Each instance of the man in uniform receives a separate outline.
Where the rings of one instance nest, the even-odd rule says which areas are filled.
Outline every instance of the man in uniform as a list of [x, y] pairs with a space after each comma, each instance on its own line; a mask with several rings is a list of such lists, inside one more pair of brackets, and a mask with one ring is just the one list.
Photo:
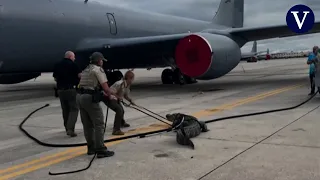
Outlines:
[[60, 101], [62, 110], [62, 114], [64, 122], [64, 126], [68, 135], [72, 137], [78, 136], [74, 131], [78, 116], [78, 108], [76, 102], [76, 87], [80, 79], [79, 79], [81, 71], [79, 67], [75, 63], [75, 54], [71, 51], [67, 51], [65, 54], [64, 59], [57, 64], [54, 69], [53, 76], [57, 83], [57, 92], [59, 96]]
[[111, 95], [118, 96], [112, 92], [108, 86], [107, 82], [108, 82], [106, 75], [102, 67], [103, 61], [107, 61], [102, 54], [103, 53], [98, 52], [94, 52], [90, 58], [90, 63], [86, 69], [83, 72], [80, 80], [77, 98], [77, 102], [79, 106], [80, 111], [81, 119], [83, 126], [85, 138], [87, 142], [87, 146], [88, 150], [87, 154], [90, 155], [97, 153], [97, 158], [109, 157], [114, 155], [114, 151], [109, 151], [104, 144], [104, 118], [102, 109], [99, 103], [102, 98], [100, 95], [101, 93], [100, 88], [98, 91], [98, 87], [102, 87], [104, 94], [108, 99]]
[[116, 82], [110, 87], [113, 92], [117, 94], [119, 98], [114, 97], [116, 96], [111, 96], [111, 98], [104, 98], [103, 101], [107, 107], [108, 106], [111, 109], [116, 113], [115, 117], [114, 122], [113, 132], [112, 135], [124, 135], [124, 133], [119, 129], [122, 127], [130, 127], [130, 125], [124, 121], [124, 111], [123, 106], [122, 106], [120, 101], [124, 98], [134, 105], [135, 104], [129, 96], [130, 88], [131, 85], [134, 79], [134, 73], [131, 71], [127, 71], [124, 76], [123, 79]]

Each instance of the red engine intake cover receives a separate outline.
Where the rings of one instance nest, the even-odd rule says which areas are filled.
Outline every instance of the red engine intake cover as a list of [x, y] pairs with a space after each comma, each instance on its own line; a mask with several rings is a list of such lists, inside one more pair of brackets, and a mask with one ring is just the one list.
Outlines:
[[182, 73], [188, 76], [193, 77], [198, 77], [204, 74], [210, 68], [212, 61], [212, 50], [210, 45], [207, 41], [207, 40], [202, 37], [198, 35], [193, 34], [183, 38], [178, 42], [178, 44], [176, 48], [175, 55], [176, 64], [180, 69]]

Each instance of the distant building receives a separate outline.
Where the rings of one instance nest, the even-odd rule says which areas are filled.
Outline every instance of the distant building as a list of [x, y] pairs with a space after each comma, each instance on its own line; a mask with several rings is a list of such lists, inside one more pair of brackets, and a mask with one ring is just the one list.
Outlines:
[[275, 53], [271, 53], [270, 55], [272, 60], [273, 59], [280, 59], [295, 58], [304, 57], [309, 56], [307, 55], [311, 52], [306, 51], [302, 51], [298, 52], [290, 51], [292, 52], [287, 52]]

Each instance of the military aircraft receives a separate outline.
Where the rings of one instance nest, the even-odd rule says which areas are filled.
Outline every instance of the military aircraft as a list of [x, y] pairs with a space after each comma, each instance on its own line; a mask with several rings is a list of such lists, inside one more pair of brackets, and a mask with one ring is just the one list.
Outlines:
[[262, 53], [266, 52], [268, 51], [261, 51], [257, 52], [257, 42], [255, 41], [254, 40], [251, 52], [245, 52], [241, 53], [241, 60], [244, 60], [249, 58], [254, 57]]
[[[245, 52], [241, 53], [241, 60], [239, 61], [255, 62], [257, 62], [257, 60], [261, 59], [261, 54], [263, 53], [267, 53], [268, 55], [268, 50], [266, 51], [261, 51], [257, 52], [257, 42], [255, 41], [254, 40], [251, 52]], [[266, 55], [263, 56], [266, 57]]]
[[267, 60], [271, 59], [271, 56], [269, 52], [269, 50], [268, 48], [265, 54], [261, 53], [263, 54], [258, 54], [257, 57], [258, 60]]
[[[109, 61], [103, 65], [106, 70], [111, 70], [108, 77], [117, 79], [123, 75], [117, 69], [171, 67], [164, 70], [161, 76], [163, 84], [176, 84], [193, 83], [192, 79], [207, 80], [221, 77], [237, 66], [241, 58], [240, 48], [246, 43], [251, 41], [280, 37], [297, 36], [285, 25], [279, 25], [263, 27], [243, 27], [244, 16], [244, 0], [221, 0], [217, 13], [211, 22], [138, 10], [121, 8], [86, 0], [0, 0], [0, 84], [6, 84], [19, 83], [39, 76], [42, 72], [52, 72], [55, 63], [61, 60], [65, 51], [72, 50], [76, 52], [77, 63], [84, 69], [89, 62], [88, 56], [95, 51], [101, 51]], [[315, 33], [320, 32], [320, 22], [316, 22], [313, 27], [308, 33]]]

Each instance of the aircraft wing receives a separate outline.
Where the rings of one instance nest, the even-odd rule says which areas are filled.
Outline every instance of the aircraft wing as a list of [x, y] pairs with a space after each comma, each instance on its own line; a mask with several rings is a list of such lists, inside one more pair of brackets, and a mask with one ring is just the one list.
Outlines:
[[167, 43], [166, 44], [170, 42], [179, 40], [184, 37], [188, 35], [190, 35], [186, 33], [181, 34], [162, 35], [156, 36], [143, 37], [125, 38], [110, 39], [106, 38], [92, 38], [81, 41], [76, 49], [79, 51], [93, 50], [97, 50], [107, 48], [117, 48], [122, 47], [139, 46], [155, 44], [159, 45], [163, 43]]
[[[75, 50], [76, 54], [81, 54], [85, 57], [89, 57], [92, 52], [98, 51], [104, 54], [106, 58], [111, 61], [106, 62], [106, 66], [111, 66], [115, 69], [119, 68], [130, 68], [134, 67], [138, 68], [153, 67], [155, 66], [160, 67], [164, 67], [163, 57], [172, 57], [174, 54], [175, 48], [180, 39], [190, 34], [188, 33], [182, 33], [184, 34], [162, 35], [158, 36], [142, 37], [112, 39], [104, 38], [97, 38], [85, 39], [79, 43]], [[116, 61], [120, 61], [126, 59], [127, 59], [126, 64], [116, 63]], [[121, 65], [121, 67], [117, 66]]]
[[[229, 34], [239, 36], [244, 38], [248, 41], [261, 40], [265, 39], [278, 38], [294, 36], [299, 35], [296, 33], [292, 32], [290, 28], [285, 25], [275, 25], [277, 26], [257, 27], [240, 28], [236, 28], [230, 29], [230, 30]], [[313, 27], [309, 32], [303, 34], [305, 34], [320, 33], [320, 21], [316, 22], [315, 23]]]

